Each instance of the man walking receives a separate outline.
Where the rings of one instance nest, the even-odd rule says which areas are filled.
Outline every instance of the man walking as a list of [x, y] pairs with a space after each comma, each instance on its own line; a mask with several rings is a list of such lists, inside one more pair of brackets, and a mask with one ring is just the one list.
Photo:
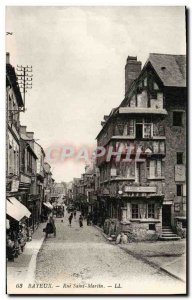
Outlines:
[[79, 223], [80, 227], [83, 227], [83, 218], [82, 213], [79, 218]]
[[71, 226], [71, 224], [73, 217], [73, 213], [71, 213], [68, 219], [69, 221], [69, 226]]

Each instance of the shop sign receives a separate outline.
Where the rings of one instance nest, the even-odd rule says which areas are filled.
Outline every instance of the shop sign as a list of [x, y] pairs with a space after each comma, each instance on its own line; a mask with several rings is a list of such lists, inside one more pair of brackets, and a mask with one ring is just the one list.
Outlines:
[[152, 187], [146, 186], [148, 187], [142, 186], [125, 186], [124, 188], [124, 192], [142, 193], [156, 193], [156, 187]]
[[13, 179], [12, 181], [11, 188], [11, 192], [17, 192], [19, 187], [19, 180], [17, 180]]
[[31, 178], [22, 174], [21, 173], [20, 180], [23, 184], [24, 183], [30, 184], [31, 182]]

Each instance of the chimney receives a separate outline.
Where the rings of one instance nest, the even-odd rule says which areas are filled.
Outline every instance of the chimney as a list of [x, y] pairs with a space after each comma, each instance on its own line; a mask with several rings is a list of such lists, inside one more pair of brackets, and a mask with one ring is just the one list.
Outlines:
[[33, 139], [34, 135], [34, 132], [28, 132], [26, 133], [28, 138], [31, 139]]
[[8, 52], [6, 52], [6, 64], [10, 64], [10, 53]]
[[139, 61], [137, 61], [137, 57], [133, 56], [128, 56], [127, 61], [125, 67], [125, 95], [126, 95], [129, 89], [129, 88], [133, 81], [137, 78], [141, 71], [141, 67], [142, 63]]
[[20, 126], [20, 134], [22, 134], [26, 135], [26, 130], [27, 126]]

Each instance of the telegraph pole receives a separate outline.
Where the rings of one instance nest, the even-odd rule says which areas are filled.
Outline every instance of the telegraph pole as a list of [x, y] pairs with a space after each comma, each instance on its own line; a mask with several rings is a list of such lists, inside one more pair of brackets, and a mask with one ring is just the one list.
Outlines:
[[17, 72], [20, 72], [18, 73], [17, 74], [19, 86], [22, 91], [23, 95], [24, 108], [23, 111], [25, 111], [25, 96], [27, 92], [28, 89], [32, 89], [32, 76], [33, 78], [32, 70], [32, 66], [25, 66], [25, 67], [21, 65], [17, 65]]

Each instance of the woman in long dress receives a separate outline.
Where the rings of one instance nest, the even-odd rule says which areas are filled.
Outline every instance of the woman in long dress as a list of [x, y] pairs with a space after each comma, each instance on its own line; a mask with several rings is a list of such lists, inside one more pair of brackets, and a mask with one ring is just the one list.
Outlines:
[[79, 223], [80, 227], [83, 227], [83, 216], [81, 214], [79, 218]]

